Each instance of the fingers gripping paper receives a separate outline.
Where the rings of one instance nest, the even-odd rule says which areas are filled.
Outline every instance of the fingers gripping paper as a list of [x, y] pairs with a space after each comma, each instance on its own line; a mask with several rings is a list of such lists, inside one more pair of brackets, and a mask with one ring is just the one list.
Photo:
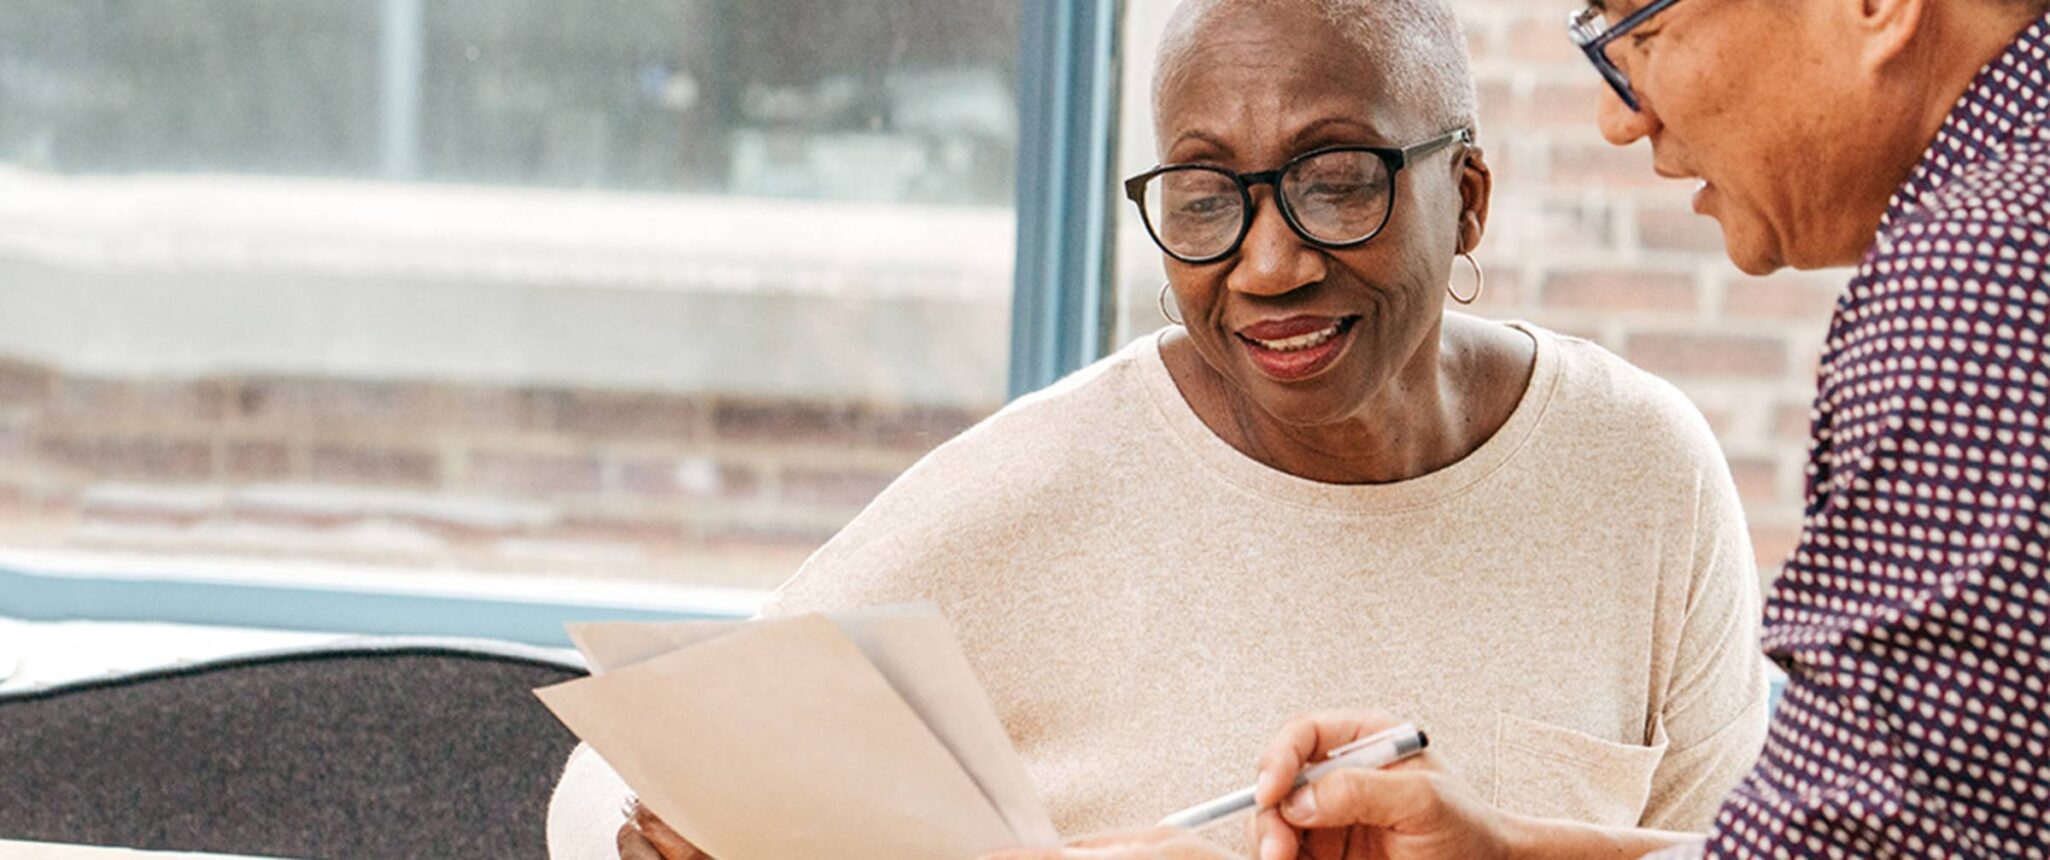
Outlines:
[[657, 815], [719, 860], [962, 858], [1017, 844], [1051, 845], [1057, 838], [994, 713], [943, 617], [927, 606], [749, 623], [607, 624], [573, 626], [570, 632], [599, 675], [536, 691], [557, 716], [609, 762]]

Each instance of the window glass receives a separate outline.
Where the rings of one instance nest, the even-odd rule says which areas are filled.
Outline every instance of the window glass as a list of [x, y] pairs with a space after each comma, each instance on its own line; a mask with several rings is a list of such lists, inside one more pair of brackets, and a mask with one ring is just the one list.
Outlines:
[[600, 577], [770, 588], [916, 458], [1003, 400], [1013, 253], [1018, 8], [997, 0], [622, 0], [597, 6], [542, 0], [17, 0], [0, 19], [0, 550], [94, 554], [311, 560], [556, 578]]

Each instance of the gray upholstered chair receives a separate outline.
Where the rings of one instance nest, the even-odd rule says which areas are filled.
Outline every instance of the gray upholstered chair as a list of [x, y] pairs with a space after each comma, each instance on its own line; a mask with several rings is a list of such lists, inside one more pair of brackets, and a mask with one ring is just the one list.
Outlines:
[[505, 645], [437, 640], [381, 640], [261, 654], [0, 695], [0, 838], [303, 858], [545, 858], [545, 811], [552, 785], [575, 742], [529, 691], [584, 674], [582, 666], [548, 652]]

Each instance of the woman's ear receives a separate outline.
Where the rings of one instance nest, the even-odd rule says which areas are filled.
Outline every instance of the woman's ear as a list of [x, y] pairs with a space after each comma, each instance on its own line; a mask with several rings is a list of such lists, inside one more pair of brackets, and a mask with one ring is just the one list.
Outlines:
[[1484, 150], [1477, 144], [1467, 146], [1457, 162], [1458, 175], [1457, 179], [1462, 201], [1459, 219], [1458, 242], [1458, 253], [1470, 253], [1479, 247], [1487, 226], [1492, 190], [1492, 171], [1486, 160]]

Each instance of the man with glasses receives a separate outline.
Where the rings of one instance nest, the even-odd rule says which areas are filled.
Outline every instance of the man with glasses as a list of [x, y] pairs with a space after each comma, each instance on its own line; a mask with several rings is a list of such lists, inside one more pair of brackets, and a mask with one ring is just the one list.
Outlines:
[[1296, 857], [1296, 830], [1349, 830], [1386, 858], [1628, 857], [1664, 847], [1676, 857], [2050, 857], [2050, 118], [2050, 3], [2045, 0], [1598, 0], [1570, 21], [1570, 33], [1610, 86], [1599, 117], [1604, 136], [1619, 147], [1649, 140], [1660, 175], [1699, 180], [1694, 208], [1720, 222], [1730, 258], [1746, 272], [1856, 265], [1857, 273], [1836, 307], [1820, 369], [1803, 536], [1767, 600], [1764, 649], [1790, 676], [1761, 760], [1721, 809], [1707, 839], [1508, 815], [1429, 764], [1336, 775], [1290, 796], [1283, 778], [1330, 744], [1389, 723], [1377, 715], [1308, 718], [1286, 731], [1263, 762], [1263, 804], [1277, 805], [1290, 827], [1271, 828], [1267, 856]]

